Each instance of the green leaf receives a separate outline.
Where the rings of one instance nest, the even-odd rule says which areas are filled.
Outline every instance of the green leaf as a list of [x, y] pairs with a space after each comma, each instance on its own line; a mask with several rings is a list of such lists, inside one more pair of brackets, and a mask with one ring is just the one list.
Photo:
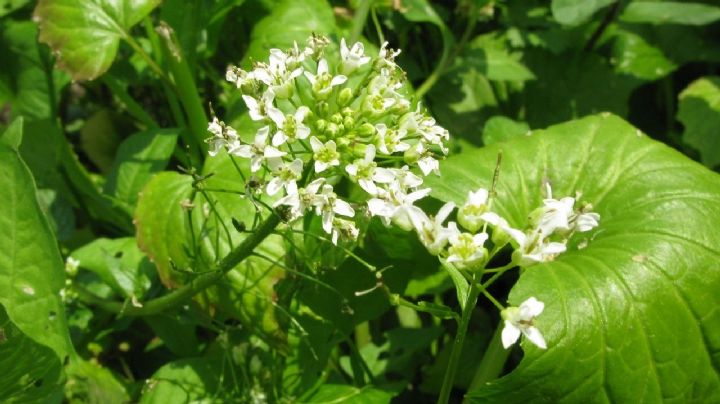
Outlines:
[[4, 91], [0, 90], [5, 96], [11, 107], [11, 113], [13, 117], [23, 116], [27, 121], [52, 118], [54, 109], [59, 99], [61, 90], [69, 81], [68, 76], [62, 72], [53, 70], [47, 48], [38, 44], [37, 39], [37, 26], [31, 21], [22, 21], [18, 22], [6, 19], [0, 29], [0, 58], [3, 62], [3, 68], [0, 74], [0, 88], [5, 87]]
[[30, 2], [30, 0], [0, 0], [0, 17], [3, 17], [21, 8]]
[[94, 363], [80, 359], [74, 361], [66, 368], [68, 376], [68, 380], [65, 387], [65, 395], [68, 402], [114, 403], [129, 402], [130, 398], [125, 387], [109, 369], [100, 366]]
[[129, 237], [127, 238], [113, 239], [99, 238], [72, 252], [71, 256], [75, 259], [80, 261], [80, 267], [96, 274], [107, 284], [113, 287], [116, 292], [125, 298], [142, 298], [151, 285], [151, 277], [154, 267], [137, 246], [135, 238]]
[[620, 17], [622, 21], [633, 23], [668, 24], [699, 25], [704, 25], [712, 23], [720, 19], [720, 7], [700, 3], [661, 1], [634, 1], [629, 3], [622, 13]]
[[[63, 262], [51, 229], [39, 206], [36, 196], [35, 186], [31, 173], [20, 157], [17, 151], [2, 142], [0, 148], [0, 197], [0, 226], [3, 230], [0, 234], [0, 288], [3, 292], [0, 296], [0, 302], [6, 309], [8, 316], [21, 332], [35, 341], [52, 349], [62, 361], [74, 352], [70, 340], [63, 306], [59, 293], [64, 286], [64, 271]], [[13, 130], [19, 130], [14, 125]]]
[[631, 31], [619, 30], [612, 47], [612, 60], [615, 65], [616, 72], [623, 74], [630, 74], [641, 79], [648, 80], [654, 80], [667, 75], [672, 72], [677, 68], [677, 64], [666, 56], [661, 48], [655, 43], [650, 43], [642, 36]]
[[23, 118], [19, 118], [14, 120], [10, 125], [0, 137], [0, 143], [7, 146], [13, 150], [19, 150], [20, 146], [22, 142], [23, 132]]
[[[248, 229], [252, 227], [255, 208], [250, 201], [237, 193], [243, 193], [243, 181], [226, 153], [207, 159], [203, 174], [210, 177], [197, 186], [211, 190], [224, 190], [237, 192], [207, 192], [209, 199], [192, 187], [192, 177], [175, 173], [163, 172], [153, 177], [143, 190], [135, 214], [138, 244], [156, 265], [161, 279], [167, 287], [178, 287], [193, 278], [193, 272], [214, 271], [218, 262], [249, 233], [239, 233], [230, 222], [231, 217], [244, 222]], [[270, 236], [254, 251], [268, 258], [249, 257], [227, 274], [226, 279], [197, 298], [204, 306], [220, 309], [222, 314], [237, 318], [245, 324], [278, 340], [282, 340], [274, 309], [273, 286], [281, 276], [280, 267], [284, 253], [282, 238], [278, 236]]]
[[618, 0], [552, 0], [551, 9], [553, 16], [558, 23], [565, 25], [577, 25], [586, 22], [595, 13], [599, 10], [613, 3]]
[[332, 9], [326, 0], [308, 0], [300, 2], [293, 0], [285, 0], [281, 4], [274, 6], [271, 13], [256, 24], [253, 28], [251, 39], [248, 49], [243, 59], [243, 65], [249, 66], [252, 60], [266, 60], [270, 48], [290, 49], [296, 40], [301, 47], [313, 33], [327, 35], [334, 33], [336, 29], [334, 17]]
[[495, 81], [525, 81], [535, 79], [535, 75], [526, 67], [520, 61], [520, 55], [514, 55], [508, 52], [508, 48], [504, 40], [491, 34], [478, 36], [471, 42], [459, 61], [456, 62], [456, 66], [471, 66], [487, 77], [488, 80]]
[[132, 206], [137, 203], [138, 194], [154, 174], [164, 170], [174, 150], [177, 141], [178, 129], [154, 129], [132, 135], [122, 142], [118, 150], [112, 167], [104, 187], [104, 192], [110, 194]]
[[483, 144], [488, 145], [499, 142], [503, 142], [522, 135], [529, 133], [530, 129], [526, 122], [518, 122], [503, 116], [495, 116], [486, 121], [482, 134]]
[[58, 65], [69, 73], [74, 80], [92, 80], [103, 74], [111, 65], [116, 55], [120, 40], [130, 38], [130, 29], [145, 17], [159, 4], [161, 0], [135, 0], [131, 2], [102, 0], [39, 0], [34, 13], [34, 19], [38, 22], [40, 29], [39, 40], [52, 48], [57, 58]]
[[710, 76], [696, 80], [680, 93], [679, 100], [678, 120], [682, 122], [685, 128], [682, 139], [700, 152], [702, 163], [712, 168], [720, 164], [720, 126], [720, 77]]
[[519, 367], [506, 376], [468, 393], [477, 402], [521, 403], [541, 397], [543, 402], [658, 402], [670, 399], [686, 402], [712, 402], [720, 400], [720, 325], [720, 265], [720, 232], [720, 177], [665, 145], [652, 140], [622, 120], [607, 113], [559, 125], [513, 140], [448, 159], [442, 167], [443, 180], [427, 178], [436, 198], [461, 202], [470, 190], [490, 186], [498, 150], [502, 148], [504, 155], [494, 208], [515, 227], [524, 226], [528, 213], [542, 204], [542, 183], [549, 180], [557, 197], [583, 192], [581, 199], [592, 204], [601, 217], [600, 226], [591, 233], [576, 234], [570, 241], [569, 250], [554, 261], [536, 265], [522, 272], [509, 297], [509, 303], [516, 306], [532, 295], [545, 303], [545, 309], [535, 322], [548, 341], [547, 352], [523, 342], [525, 354]]
[[17, 403], [26, 402], [45, 402], [50, 400], [59, 402], [62, 396], [62, 386], [63, 380], [61, 363], [56, 354], [49, 348], [39, 344], [26, 336], [15, 326], [11, 323], [4, 309], [0, 305], [0, 374], [0, 395], [4, 402]]
[[[190, 358], [167, 363], [155, 372], [146, 384], [140, 402], [144, 404], [185, 403], [201, 401], [212, 397], [221, 402], [226, 401], [222, 399], [228, 392], [223, 389], [222, 379], [223, 360], [214, 358]], [[225, 400], [232, 400], [232, 396], [227, 396]]]
[[348, 385], [332, 384], [325, 384], [306, 401], [306, 403], [323, 404], [339, 403], [356, 404], [373, 404], [390, 403], [391, 400], [395, 394], [382, 390], [378, 389], [372, 386], [367, 386], [360, 388]]
[[469, 292], [470, 286], [468, 282], [458, 269], [451, 264], [444, 264], [443, 268], [447, 271], [455, 286], [457, 296], [461, 309], [464, 309], [467, 299]]

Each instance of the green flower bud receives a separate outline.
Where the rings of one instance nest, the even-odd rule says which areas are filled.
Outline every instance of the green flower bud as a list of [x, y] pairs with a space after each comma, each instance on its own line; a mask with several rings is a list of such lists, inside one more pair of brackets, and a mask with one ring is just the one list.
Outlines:
[[315, 121], [315, 126], [319, 132], [325, 132], [325, 131], [327, 127], [328, 123], [326, 120], [322, 119], [319, 119]]
[[326, 116], [329, 112], [329, 105], [328, 103], [324, 101], [321, 101], [317, 103], [317, 111], [321, 114], [319, 115]]
[[361, 124], [360, 126], [357, 130], [360, 135], [364, 137], [369, 137], [375, 134], [376, 131], [375, 126], [368, 122]]
[[334, 123], [330, 122], [331, 123], [328, 123], [324, 131], [325, 133], [334, 138], [335, 137], [340, 133], [340, 129], [338, 125]]
[[420, 156], [415, 147], [410, 148], [404, 152], [403, 159], [404, 157], [404, 162], [409, 165], [413, 165], [419, 160]]
[[351, 101], [353, 96], [353, 91], [349, 88], [346, 87], [341, 90], [339, 94], [337, 99], [340, 106], [344, 106], [348, 105]]
[[351, 116], [345, 116], [345, 117], [342, 122], [343, 126], [346, 128], [351, 128], [355, 126], [355, 119]]
[[342, 123], [343, 119], [343, 116], [339, 113], [334, 113], [330, 118], [330, 122], [337, 124], [338, 124]]
[[353, 116], [355, 115], [355, 110], [349, 107], [344, 107], [340, 112], [344, 117]]

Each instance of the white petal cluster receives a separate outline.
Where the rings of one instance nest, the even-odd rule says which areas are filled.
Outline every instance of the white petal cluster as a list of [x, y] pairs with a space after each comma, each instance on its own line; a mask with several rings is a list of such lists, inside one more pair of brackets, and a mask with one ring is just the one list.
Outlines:
[[[598, 226], [600, 215], [590, 211], [592, 205], [586, 204], [575, 210], [575, 198], [568, 197], [557, 200], [552, 198], [551, 191], [548, 185], [548, 198], [544, 199], [542, 206], [531, 213], [527, 229], [523, 231], [510, 226], [506, 219], [491, 210], [489, 191], [482, 188], [468, 193], [467, 201], [458, 208], [457, 221], [442, 225], [456, 207], [452, 202], [442, 207], [436, 217], [430, 217], [418, 208], [406, 208], [404, 213], [410, 220], [420, 240], [431, 254], [439, 256], [459, 268], [471, 268], [482, 267], [488, 258], [485, 242], [491, 240], [496, 250], [509, 243], [515, 249], [512, 255], [514, 264], [524, 267], [553, 260], [556, 256], [566, 250], [569, 237], [576, 232], [586, 232]], [[492, 230], [491, 237], [487, 232]]]
[[525, 336], [528, 340], [537, 346], [542, 349], [546, 349], [547, 347], [544, 337], [539, 330], [534, 324], [534, 319], [544, 311], [544, 303], [538, 300], [534, 297], [531, 297], [526, 300], [518, 307], [508, 307], [500, 313], [504, 321], [504, 327], [501, 334], [502, 345], [507, 349], [519, 339], [521, 334]]
[[[371, 216], [378, 216], [386, 225], [395, 224], [409, 231], [424, 214], [414, 203], [429, 194], [430, 189], [422, 186], [423, 178], [412, 171], [417, 167], [423, 176], [438, 172], [438, 159], [447, 154], [448, 131], [438, 125], [418, 103], [415, 107], [404, 93], [405, 74], [394, 61], [400, 51], [390, 50], [385, 42], [375, 57], [366, 54], [363, 43], [349, 44], [342, 38], [337, 50], [326, 37], [313, 35], [304, 47], [295, 45], [289, 50], [271, 49], [268, 61], [255, 63], [251, 70], [229, 67], [226, 77], [241, 93], [251, 119], [262, 125], [255, 135], [241, 134], [215, 117], [208, 126], [211, 157], [225, 149], [228, 154], [247, 159], [254, 178], [264, 185], [264, 193], [275, 197], [274, 207], [281, 210], [286, 219], [294, 220], [311, 211], [322, 218], [322, 227], [334, 241], [357, 238], [356, 211], [364, 205]], [[333, 189], [344, 180], [357, 184], [367, 194], [351, 202], [343, 199]]]

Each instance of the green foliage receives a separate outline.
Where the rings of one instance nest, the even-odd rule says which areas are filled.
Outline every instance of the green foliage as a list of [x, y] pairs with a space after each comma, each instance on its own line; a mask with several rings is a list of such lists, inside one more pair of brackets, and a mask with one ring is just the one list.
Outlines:
[[62, 362], [74, 352], [69, 338], [64, 309], [59, 292], [64, 285], [64, 273], [61, 258], [50, 227], [37, 201], [35, 185], [31, 173], [18, 154], [17, 147], [22, 138], [22, 121], [18, 120], [0, 137], [0, 186], [4, 191], [0, 197], [0, 203], [3, 207], [0, 222], [4, 231], [0, 237], [0, 289], [4, 291], [0, 297], [0, 304], [5, 307], [9, 320], [26, 336], [36, 342], [52, 349]]
[[130, 3], [101, 0], [64, 0], [58, 1], [40, 0], [35, 10], [34, 17], [40, 27], [39, 40], [49, 45], [55, 53], [59, 65], [70, 74], [74, 80], [92, 80], [103, 74], [111, 65], [116, 56], [121, 39], [132, 40], [129, 30], [152, 11], [161, 2], [157, 0], [134, 1]]
[[[720, 134], [720, 7], [714, 1], [522, 0], [392, 1], [338, 0], [0, 0], [0, 155], [0, 400], [11, 402], [293, 402], [306, 403], [468, 402], [720, 402], [720, 310], [720, 250]], [[491, 255], [486, 274], [445, 264], [429, 253], [415, 232], [385, 225], [369, 213], [368, 195], [344, 169], [324, 181], [353, 207], [359, 237], [332, 242], [315, 212], [288, 224], [289, 205], [273, 206], [285, 191], [265, 196], [271, 176], [266, 167], [252, 174], [244, 157], [207, 154], [208, 124], [216, 116], [236, 130], [240, 144], [248, 145], [265, 122], [253, 121], [237, 86], [224, 80], [229, 65], [249, 70], [268, 59], [269, 49], [304, 48], [310, 35], [328, 36], [327, 60], [340, 56], [340, 38], [355, 37], [374, 58], [383, 44], [403, 51], [394, 59], [407, 79], [396, 92], [407, 95], [408, 111], [423, 110], [451, 133], [446, 160], [437, 147], [397, 154], [379, 164], [395, 168], [415, 164], [419, 154], [438, 157], [441, 175], [424, 178], [433, 195], [414, 204], [432, 218], [446, 200], [462, 205], [470, 191], [492, 187], [498, 153], [503, 152], [491, 208], [522, 230], [530, 213], [544, 202], [548, 182], [555, 198], [576, 195], [600, 214], [600, 225], [591, 232], [572, 234], [567, 251], [552, 260], [520, 270], [512, 266], [509, 248], [494, 248], [494, 237], [485, 244]], [[533, 323], [548, 341], [543, 351], [523, 337], [519, 348], [502, 348], [503, 306], [520, 304], [532, 295], [546, 304]], [[283, 110], [311, 100], [310, 135], [326, 132], [316, 120], [326, 106], [311, 95], [309, 78], [299, 75], [291, 99], [276, 95], [275, 106]], [[346, 136], [332, 136], [344, 153], [363, 153], [364, 137], [349, 129]], [[348, 77], [363, 90], [378, 83], [362, 82], [368, 64]], [[307, 160], [314, 152], [298, 143], [287, 154]], [[414, 125], [399, 113], [382, 121], [386, 126]], [[327, 108], [339, 111], [340, 96], [330, 93]], [[441, 225], [461, 221], [453, 212]], [[305, 69], [317, 63], [305, 54]], [[351, 128], [344, 116], [333, 122]], [[307, 186], [306, 172], [297, 185]]]
[[683, 140], [700, 152], [702, 163], [712, 168], [720, 164], [720, 134], [718, 130], [720, 123], [720, 77], [711, 76], [699, 79], [688, 86], [680, 95], [678, 118], [684, 125]]
[[[509, 375], [468, 393], [477, 402], [522, 402], [542, 395], [547, 402], [608, 400], [613, 401], [660, 401], [672, 397], [686, 401], [717, 399], [720, 389], [716, 373], [718, 332], [716, 309], [720, 303], [715, 291], [720, 284], [717, 257], [720, 186], [717, 175], [647, 137], [617, 117], [602, 115], [562, 124], [521, 138], [449, 159], [443, 167], [443, 175], [455, 179], [452, 183], [433, 181], [434, 195], [444, 200], [463, 201], [467, 192], [481, 186], [490, 187], [497, 153], [502, 149], [503, 159], [494, 207], [515, 226], [521, 225], [538, 201], [543, 183], [548, 180], [557, 194], [571, 195], [579, 191], [601, 216], [602, 227], [589, 234], [576, 235], [571, 242], [574, 248], [551, 262], [526, 269], [510, 293], [509, 302], [516, 305], [532, 294], [546, 303], [547, 313], [538, 320], [551, 346], [546, 353], [526, 344], [526, 353], [519, 367]], [[570, 367], [557, 366], [571, 358], [584, 358]]]

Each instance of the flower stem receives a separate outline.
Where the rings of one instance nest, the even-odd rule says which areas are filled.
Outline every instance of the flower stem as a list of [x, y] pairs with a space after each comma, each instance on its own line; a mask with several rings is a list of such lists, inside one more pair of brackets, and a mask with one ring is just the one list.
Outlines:
[[489, 343], [478, 367], [468, 389], [470, 391], [483, 385], [497, 378], [503, 369], [511, 350], [502, 348], [501, 338], [503, 323], [501, 322], [496, 329]]
[[466, 299], [460, 322], [458, 328], [453, 345], [450, 357], [437, 403], [440, 404], [447, 404], [454, 382], [466, 335], [472, 312], [476, 305], [480, 290], [476, 287], [473, 281], [470, 285], [470, 290]]
[[278, 215], [272, 214], [251, 234], [246, 238], [234, 249], [222, 259], [215, 271], [204, 273], [198, 276], [180, 288], [170, 293], [143, 303], [141, 307], [137, 307], [119, 302], [105, 300], [93, 295], [84, 289], [76, 287], [80, 298], [105, 310], [127, 316], [144, 316], [156, 314], [172, 309], [181, 305], [196, 294], [213, 285], [221, 279], [238, 264], [253, 253], [253, 251], [267, 236], [271, 234], [280, 222]]
[[361, 0], [353, 18], [353, 24], [349, 42], [348, 46], [352, 46], [352, 44], [356, 42], [360, 36], [364, 28], [365, 23], [371, 6], [372, 0]]

